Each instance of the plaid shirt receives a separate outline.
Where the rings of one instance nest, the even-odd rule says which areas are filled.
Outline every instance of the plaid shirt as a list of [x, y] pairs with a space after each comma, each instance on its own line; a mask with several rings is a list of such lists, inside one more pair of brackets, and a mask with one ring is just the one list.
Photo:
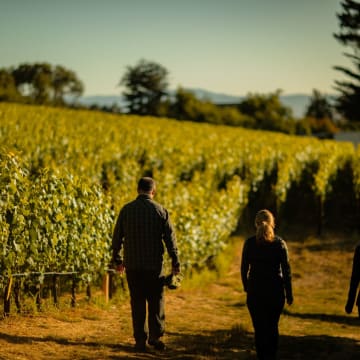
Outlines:
[[[125, 205], [121, 210], [116, 223], [112, 240], [113, 262], [117, 265], [124, 263], [125, 267], [130, 270], [150, 270], [161, 271], [163, 263], [164, 243], [174, 266], [179, 266], [178, 252], [176, 244], [176, 239], [174, 230], [169, 218], [168, 211], [159, 204], [152, 200], [150, 196], [145, 194], [140, 194], [135, 200]], [[121, 256], [123, 248], [123, 257]]]

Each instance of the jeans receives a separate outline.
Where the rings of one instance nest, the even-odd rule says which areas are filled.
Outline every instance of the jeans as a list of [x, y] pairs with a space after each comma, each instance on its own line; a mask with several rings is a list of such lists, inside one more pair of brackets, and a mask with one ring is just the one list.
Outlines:
[[130, 293], [130, 298], [133, 328], [133, 334], [136, 342], [146, 341], [148, 337], [146, 323], [146, 304], [148, 307], [148, 323], [149, 339], [157, 339], [163, 336], [165, 328], [164, 295], [163, 279], [157, 271], [139, 270], [126, 270], [127, 280]]

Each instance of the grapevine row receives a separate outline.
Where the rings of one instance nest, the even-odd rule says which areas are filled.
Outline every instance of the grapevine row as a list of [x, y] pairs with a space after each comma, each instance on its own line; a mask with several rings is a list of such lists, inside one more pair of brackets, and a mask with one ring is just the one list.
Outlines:
[[108, 266], [111, 236], [115, 218], [122, 205], [136, 196], [135, 189], [138, 178], [143, 175], [152, 175], [158, 184], [157, 200], [168, 208], [176, 228], [181, 257], [185, 267], [200, 266], [223, 248], [229, 235], [237, 226], [239, 217], [247, 204], [249, 191], [255, 193], [268, 174], [277, 173], [274, 189], [279, 204], [285, 203], [291, 184], [300, 181], [305, 170], [310, 169], [313, 173], [311, 185], [316, 195], [324, 202], [337, 172], [350, 162], [354, 176], [354, 192], [360, 197], [360, 156], [351, 144], [288, 136], [280, 134], [146, 117], [120, 116], [93, 112], [4, 104], [0, 104], [0, 137], [2, 148], [0, 152], [1, 166], [0, 239], [3, 255], [0, 266], [2, 273], [34, 271], [80, 271], [87, 281]]

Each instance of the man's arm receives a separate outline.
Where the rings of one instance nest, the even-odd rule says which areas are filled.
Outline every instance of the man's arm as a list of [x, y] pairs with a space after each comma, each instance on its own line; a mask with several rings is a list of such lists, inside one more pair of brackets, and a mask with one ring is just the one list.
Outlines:
[[170, 220], [169, 215], [166, 209], [164, 209], [165, 211], [165, 217], [164, 230], [163, 237], [166, 247], [168, 253], [172, 261], [172, 263], [173, 273], [176, 274], [180, 273], [180, 264], [178, 255], [178, 251], [176, 241], [176, 237], [175, 233], [174, 228]]
[[119, 272], [123, 272], [124, 270], [123, 263], [123, 259], [121, 255], [121, 249], [122, 251], [124, 233], [123, 228], [123, 210], [121, 210], [117, 219], [117, 221], [114, 230], [112, 241], [112, 263], [115, 265]]

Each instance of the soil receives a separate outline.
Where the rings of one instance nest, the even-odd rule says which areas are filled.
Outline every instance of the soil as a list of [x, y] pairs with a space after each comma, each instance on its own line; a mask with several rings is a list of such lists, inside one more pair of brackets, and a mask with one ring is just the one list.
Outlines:
[[[0, 359], [9, 360], [66, 360], [89, 359], [106, 360], [129, 359], [256, 359], [251, 321], [246, 306], [246, 298], [241, 286], [239, 270], [242, 239], [235, 247], [234, 261], [223, 276], [202, 285], [187, 285], [175, 290], [166, 290], [166, 334], [163, 339], [166, 344], [166, 350], [161, 352], [150, 348], [144, 353], [134, 352], [132, 333], [129, 298], [120, 294], [106, 304], [101, 294], [88, 303], [82, 302], [74, 309], [66, 304], [66, 298], [62, 298], [60, 309], [50, 308], [40, 312], [31, 312], [23, 314], [11, 314], [0, 322]], [[346, 315], [343, 310], [346, 298], [349, 272], [351, 268], [352, 252], [351, 247], [342, 249], [330, 245], [322, 250], [312, 244], [295, 243], [289, 244], [294, 278], [294, 304], [290, 307], [286, 307], [280, 321], [280, 330], [279, 359], [329, 359], [354, 360], [360, 358], [360, 322], [356, 314]], [[340, 270], [341, 276], [338, 282], [336, 275]]]

